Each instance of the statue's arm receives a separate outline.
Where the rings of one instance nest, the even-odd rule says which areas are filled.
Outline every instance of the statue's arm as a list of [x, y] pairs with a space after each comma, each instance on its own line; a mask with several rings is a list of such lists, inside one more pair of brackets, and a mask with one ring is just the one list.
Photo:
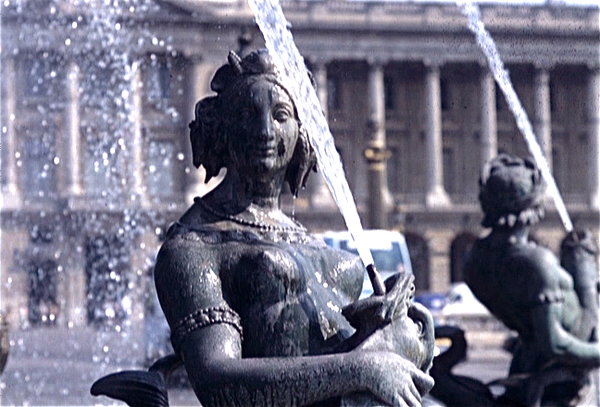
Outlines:
[[532, 273], [536, 277], [532, 282], [532, 287], [537, 287], [537, 295], [531, 297], [533, 302], [532, 315], [534, 333], [543, 352], [550, 358], [568, 364], [588, 366], [600, 366], [600, 347], [598, 342], [589, 342], [581, 340], [565, 329], [563, 323], [568, 313], [582, 311], [569, 309], [562, 297], [563, 290], [572, 290], [572, 287], [565, 287], [558, 277], [564, 272], [555, 256], [544, 252], [530, 265]]
[[600, 346], [598, 342], [587, 342], [579, 339], [564, 329], [560, 322], [564, 310], [562, 304], [558, 303], [542, 304], [535, 308], [533, 313], [534, 327], [539, 344], [548, 357], [553, 358], [560, 362], [571, 365], [579, 365], [583, 366], [596, 367], [600, 366]]
[[[185, 366], [196, 394], [204, 406], [302, 406], [356, 392], [364, 391], [369, 392], [382, 401], [393, 406], [420, 406], [421, 398], [433, 385], [432, 379], [400, 356], [389, 352], [351, 352], [320, 356], [298, 357], [242, 358], [242, 333], [231, 315], [223, 323], [223, 315], [213, 314], [215, 323], [211, 323], [211, 315], [209, 311], [202, 321], [209, 322], [200, 327], [192, 323], [186, 324], [189, 328], [174, 345]], [[209, 268], [216, 263], [213, 254], [199, 245], [177, 244], [166, 242], [158, 256], [155, 272], [157, 291], [171, 328], [177, 330], [180, 320], [206, 309], [227, 309], [227, 304], [224, 300], [217, 273]], [[174, 310], [171, 304], [177, 304]]]
[[180, 353], [195, 391], [204, 406], [240, 406], [249, 407], [272, 406], [305, 406], [347, 394], [365, 391], [391, 406], [421, 406], [421, 395], [428, 391], [433, 384], [432, 380], [407, 361], [394, 353], [374, 352], [352, 352], [319, 356], [260, 358], [241, 358], [240, 341], [237, 332], [224, 325], [216, 325], [195, 332], [182, 344]]
[[597, 259], [598, 250], [594, 241], [593, 235], [586, 229], [578, 233], [574, 231], [567, 234], [561, 245], [561, 257], [560, 262], [562, 267], [570, 273], [573, 278], [575, 289], [577, 292], [582, 308], [591, 312], [598, 320], [598, 285], [599, 279]]

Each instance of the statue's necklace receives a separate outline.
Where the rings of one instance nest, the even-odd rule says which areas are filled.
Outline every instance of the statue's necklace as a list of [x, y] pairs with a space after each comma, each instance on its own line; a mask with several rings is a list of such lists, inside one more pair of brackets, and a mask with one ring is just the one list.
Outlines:
[[259, 221], [247, 219], [236, 216], [223, 213], [210, 206], [200, 198], [197, 197], [193, 200], [204, 209], [216, 216], [223, 219], [228, 220], [241, 225], [248, 226], [267, 231], [296, 232], [306, 232], [306, 228], [300, 225], [296, 226], [282, 226], [263, 223]]

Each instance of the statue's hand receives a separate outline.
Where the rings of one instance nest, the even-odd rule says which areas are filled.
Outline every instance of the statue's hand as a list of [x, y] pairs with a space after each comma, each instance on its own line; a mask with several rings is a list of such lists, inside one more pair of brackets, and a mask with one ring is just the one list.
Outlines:
[[580, 232], [570, 232], [563, 240], [561, 246], [561, 266], [569, 272], [573, 278], [574, 286], [579, 298], [581, 304], [584, 309], [591, 309], [596, 313], [598, 308], [598, 266], [596, 262], [597, 249], [592, 235], [590, 231], [586, 229]]
[[435, 383], [432, 378], [419, 369], [412, 363], [397, 354], [390, 352], [361, 352], [366, 360], [365, 364], [367, 380], [366, 385], [369, 392], [376, 398], [388, 405], [396, 407], [421, 407], [421, 403], [423, 396], [429, 392]]
[[386, 293], [382, 296], [373, 295], [370, 297], [359, 300], [344, 307], [342, 313], [352, 326], [358, 330], [363, 332], [365, 336], [370, 334], [376, 330], [385, 326], [406, 313], [415, 289], [413, 282], [414, 278], [413, 274], [398, 273], [393, 275], [385, 281]]
[[343, 310], [343, 314], [357, 331], [345, 344], [351, 349], [361, 350], [367, 352], [380, 351], [389, 351], [400, 355], [426, 373], [432, 365], [435, 343], [433, 317], [423, 305], [411, 302], [414, 291], [413, 276], [399, 273], [386, 280], [386, 294], [381, 296], [374, 295], [346, 306]]
[[[594, 263], [598, 250], [595, 244], [594, 239], [592, 234], [587, 228], [579, 232], [573, 231], [566, 235], [561, 244], [560, 256], [561, 258], [561, 265], [577, 278], [577, 274], [585, 272], [583, 268], [590, 266], [588, 263]], [[593, 275], [597, 275], [597, 274], [595, 269]]]

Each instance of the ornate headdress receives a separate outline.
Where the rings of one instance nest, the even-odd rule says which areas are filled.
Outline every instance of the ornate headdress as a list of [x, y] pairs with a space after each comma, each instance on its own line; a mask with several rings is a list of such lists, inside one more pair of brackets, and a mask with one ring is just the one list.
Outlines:
[[539, 169], [531, 159], [523, 159], [505, 154], [501, 154], [490, 161], [484, 166], [479, 182], [480, 188], [479, 198], [485, 217], [482, 222], [483, 227], [505, 226], [512, 227], [516, 224], [530, 225], [538, 222], [544, 215], [544, 199], [545, 185]]

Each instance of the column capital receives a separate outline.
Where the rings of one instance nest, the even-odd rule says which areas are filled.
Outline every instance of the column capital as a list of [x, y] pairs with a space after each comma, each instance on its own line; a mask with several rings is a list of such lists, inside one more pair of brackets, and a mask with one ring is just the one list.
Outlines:
[[203, 54], [200, 54], [195, 50], [188, 48], [178, 51], [178, 54], [181, 55], [193, 64], [197, 64], [205, 61], [205, 58]]
[[305, 59], [309, 64], [315, 68], [322, 68], [324, 67], [331, 62], [331, 59], [325, 56], [324, 56], [318, 55], [320, 56], [310, 56], [305, 58]]
[[432, 57], [427, 57], [422, 60], [423, 65], [424, 65], [427, 70], [437, 70], [439, 71], [441, 67], [445, 64], [445, 62], [442, 58]]
[[533, 64], [534, 69], [539, 72], [540, 71], [550, 73], [548, 72], [555, 68], [556, 63], [553, 61], [539, 60], [541, 61], [535, 61]]
[[375, 67], [373, 68], [381, 67], [381, 68], [386, 65], [389, 61], [390, 60], [388, 57], [380, 56], [369, 56], [365, 59], [370, 68]]
[[487, 71], [491, 73], [487, 59], [482, 57], [483, 58], [478, 58], [475, 62], [479, 67], [481, 72], [483, 72]]
[[591, 62], [587, 64], [587, 67], [591, 74], [600, 75], [600, 63], [598, 62]]

